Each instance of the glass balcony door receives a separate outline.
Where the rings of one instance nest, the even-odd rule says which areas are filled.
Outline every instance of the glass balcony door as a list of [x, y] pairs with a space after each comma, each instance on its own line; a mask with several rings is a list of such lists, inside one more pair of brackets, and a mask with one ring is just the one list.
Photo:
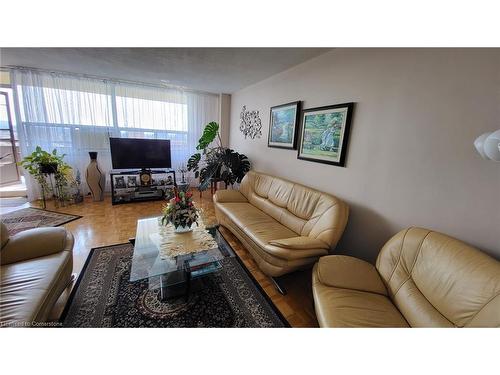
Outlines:
[[20, 181], [20, 176], [17, 164], [18, 158], [18, 147], [13, 126], [10, 109], [9, 97], [7, 92], [0, 92], [0, 185], [12, 184]]

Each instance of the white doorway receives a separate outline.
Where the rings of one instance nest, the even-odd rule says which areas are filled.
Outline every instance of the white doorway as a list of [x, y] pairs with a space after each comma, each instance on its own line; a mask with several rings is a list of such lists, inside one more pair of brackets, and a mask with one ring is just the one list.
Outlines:
[[26, 185], [20, 169], [17, 163], [20, 159], [19, 144], [16, 126], [16, 120], [13, 108], [13, 104], [12, 89], [3, 87], [0, 90], [0, 197], [26, 197]]

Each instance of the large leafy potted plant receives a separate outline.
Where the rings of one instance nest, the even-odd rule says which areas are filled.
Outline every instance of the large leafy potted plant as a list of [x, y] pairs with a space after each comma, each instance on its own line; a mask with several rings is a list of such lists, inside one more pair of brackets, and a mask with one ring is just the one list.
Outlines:
[[[216, 122], [210, 122], [205, 128], [196, 148], [200, 151], [194, 154], [189, 158], [187, 166], [189, 171], [193, 171], [200, 182], [199, 187], [200, 191], [206, 190], [212, 181], [222, 181], [227, 185], [232, 185], [235, 183], [240, 183], [244, 176], [250, 169], [250, 162], [245, 155], [223, 146], [219, 131], [219, 124]], [[209, 146], [216, 140], [216, 146]]]
[[[64, 204], [69, 198], [67, 190], [69, 182], [73, 179], [72, 169], [63, 159], [66, 154], [58, 155], [56, 148], [50, 153], [37, 146], [35, 150], [29, 155], [23, 158], [19, 163], [23, 168], [29, 172], [40, 185], [45, 209], [45, 197], [46, 193], [51, 193], [56, 200], [56, 205], [58, 201]], [[55, 186], [50, 178], [51, 174], [54, 176]], [[49, 180], [51, 184], [49, 185]]]

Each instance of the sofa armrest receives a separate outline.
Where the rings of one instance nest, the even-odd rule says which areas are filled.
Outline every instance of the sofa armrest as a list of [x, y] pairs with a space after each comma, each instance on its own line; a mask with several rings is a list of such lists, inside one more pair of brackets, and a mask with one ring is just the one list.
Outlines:
[[244, 195], [237, 190], [227, 189], [225, 190], [217, 190], [214, 195], [213, 198], [214, 203], [232, 203], [230, 202], [236, 203], [241, 202], [239, 203], [244, 203], [248, 202], [248, 201]]
[[303, 236], [294, 237], [269, 241], [270, 245], [276, 246], [284, 248], [300, 250], [315, 249], [322, 249], [329, 250], [328, 244], [323, 241], [311, 237]]
[[352, 289], [362, 291], [387, 295], [387, 290], [375, 267], [371, 264], [360, 259], [348, 256], [338, 255], [332, 255], [320, 258], [316, 270], [319, 281], [323, 284], [333, 287], [347, 289]]
[[0, 261], [1, 265], [8, 264], [45, 256], [60, 252], [66, 250], [71, 252], [74, 242], [73, 234], [62, 227], [45, 227], [43, 228], [30, 229], [19, 233], [10, 237], [8, 241], [1, 250], [0, 255]]

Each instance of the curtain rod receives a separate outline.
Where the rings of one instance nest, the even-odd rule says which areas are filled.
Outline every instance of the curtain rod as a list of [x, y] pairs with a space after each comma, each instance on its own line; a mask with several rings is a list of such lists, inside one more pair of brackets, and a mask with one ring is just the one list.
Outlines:
[[219, 96], [219, 94], [211, 92], [200, 90], [192, 89], [182, 86], [167, 84], [162, 85], [136, 81], [113, 78], [110, 78], [82, 73], [78, 73], [63, 71], [51, 70], [39, 68], [35, 68], [23, 66], [7, 65], [5, 66], [0, 66], [0, 69], [15, 70], [27, 70], [37, 72], [50, 74], [54, 74], [77, 77], [92, 79], [101, 81], [106, 82], [110, 82], [120, 84], [126, 84], [140, 86], [145, 86], [162, 89], [174, 89], [189, 92], [215, 96]]

